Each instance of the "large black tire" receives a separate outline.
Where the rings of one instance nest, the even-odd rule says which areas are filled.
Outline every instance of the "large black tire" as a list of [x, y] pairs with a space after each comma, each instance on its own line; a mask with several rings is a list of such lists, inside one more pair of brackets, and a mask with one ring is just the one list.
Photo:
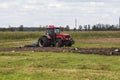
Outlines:
[[38, 46], [41, 47], [49, 47], [50, 45], [50, 40], [46, 37], [41, 37], [38, 41]]
[[67, 44], [67, 47], [71, 47], [72, 45], [73, 44], [69, 44], [68, 46]]
[[69, 41], [67, 41], [65, 45], [67, 47], [71, 47], [72, 45], [73, 44]]
[[63, 44], [61, 39], [57, 39], [55, 45], [57, 47], [63, 47]]

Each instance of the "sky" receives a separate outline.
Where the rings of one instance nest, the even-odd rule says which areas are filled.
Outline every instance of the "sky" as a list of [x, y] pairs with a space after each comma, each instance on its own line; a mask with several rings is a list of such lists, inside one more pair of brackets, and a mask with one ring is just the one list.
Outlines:
[[88, 24], [92, 25], [100, 23], [107, 24], [118, 24], [118, 20], [120, 15], [120, 0], [0, 0], [0, 27], [8, 27], [9, 25], [14, 27], [14, 26], [18, 27], [21, 25], [32, 27], [34, 26], [38, 27], [41, 25], [47, 25], [64, 26], [68, 25], [72, 28], [76, 27], [75, 26], [75, 19], [77, 19], [77, 26], [82, 25]]

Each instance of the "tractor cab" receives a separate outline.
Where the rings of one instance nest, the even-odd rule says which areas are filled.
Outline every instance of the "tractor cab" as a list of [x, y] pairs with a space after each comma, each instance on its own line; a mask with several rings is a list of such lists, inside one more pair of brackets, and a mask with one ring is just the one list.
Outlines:
[[60, 34], [60, 28], [58, 28], [52, 25], [48, 26], [46, 29], [46, 33], [47, 37], [53, 41], [54, 43], [56, 39], [56, 36]]
[[50, 26], [46, 28], [46, 35], [55, 34], [60, 34], [60, 28], [54, 27], [55, 26]]

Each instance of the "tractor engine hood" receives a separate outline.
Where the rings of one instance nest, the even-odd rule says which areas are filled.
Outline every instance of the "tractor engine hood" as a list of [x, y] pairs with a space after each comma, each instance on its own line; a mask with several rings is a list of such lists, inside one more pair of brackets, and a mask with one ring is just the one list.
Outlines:
[[71, 36], [68, 34], [62, 34], [60, 35], [67, 36]]
[[55, 34], [58, 36], [71, 36], [68, 34]]
[[57, 34], [57, 38], [61, 38], [63, 40], [69, 40], [70, 39], [70, 35], [68, 34]]

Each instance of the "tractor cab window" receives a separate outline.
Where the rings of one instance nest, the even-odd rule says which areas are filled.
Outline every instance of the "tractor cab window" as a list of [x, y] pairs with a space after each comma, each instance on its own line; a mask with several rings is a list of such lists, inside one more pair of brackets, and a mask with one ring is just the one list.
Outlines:
[[59, 28], [55, 28], [54, 31], [56, 34], [60, 34], [60, 29]]
[[60, 29], [58, 28], [54, 28], [56, 29], [48, 29], [46, 30], [46, 34], [51, 34], [52, 33], [59, 34], [60, 33]]
[[50, 34], [54, 31], [51, 29], [47, 29], [46, 32], [46, 34]]

